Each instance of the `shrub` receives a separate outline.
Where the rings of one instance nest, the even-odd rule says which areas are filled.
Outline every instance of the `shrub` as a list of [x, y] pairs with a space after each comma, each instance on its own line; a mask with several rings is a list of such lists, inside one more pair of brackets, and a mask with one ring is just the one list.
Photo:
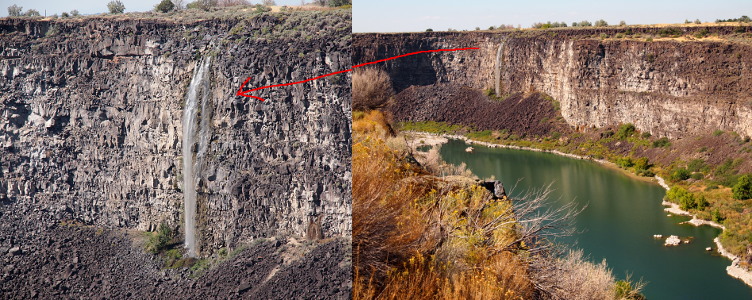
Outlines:
[[718, 223], [719, 223], [726, 219], [721, 215], [721, 214], [718, 208], [716, 208], [711, 211], [711, 220]]
[[22, 11], [23, 7], [13, 4], [7, 8], [9, 17], [17, 17], [22, 15]]
[[173, 233], [170, 227], [166, 223], [161, 223], [157, 231], [151, 234], [146, 244], [146, 249], [151, 253], [155, 254], [160, 252], [165, 249], [172, 238], [173, 237]]
[[715, 130], [713, 133], [714, 136], [719, 136], [723, 134], [725, 132], [722, 130]]
[[658, 34], [662, 37], [677, 37], [681, 35], [682, 33], [682, 31], [676, 28], [665, 28], [660, 30], [659, 29]]
[[670, 177], [669, 177], [671, 181], [677, 182], [678, 181], [682, 181], [690, 178], [691, 174], [686, 168], [676, 168], [671, 172]]
[[700, 180], [704, 178], [704, 175], [703, 174], [698, 172], [699, 173], [693, 173], [690, 177], [695, 180]]
[[119, 0], [112, 0], [114, 1], [110, 1], [107, 5], [108, 11], [112, 14], [120, 14], [124, 12], [125, 8], [124, 4]]
[[79, 11], [74, 9], [74, 11], [73, 9], [70, 13], [70, 15], [73, 17], [78, 17], [80, 15]]
[[615, 136], [619, 139], [625, 139], [633, 134], [634, 134], [636, 129], [634, 125], [630, 123], [628, 123], [620, 126]]
[[268, 6], [276, 6], [276, 2], [273, 0], [263, 0], [262, 3], [263, 5]]
[[263, 5], [261, 4], [257, 4], [253, 7], [255, 8], [255, 12], [258, 13], [268, 12], [271, 11], [271, 8]]
[[173, 10], [175, 7], [171, 0], [163, 0], [155, 7], [155, 11], [159, 12], [166, 13]]
[[663, 137], [653, 142], [653, 144], [652, 144], [654, 148], [665, 147], [669, 147], [671, 144], [668, 138], [667, 137]]
[[693, 22], [696, 24], [701, 24], [702, 22], [698, 19], [697, 19]]
[[626, 26], [627, 25], [625, 21], [623, 19], [621, 22], [620, 20], [619, 26]]
[[433, 32], [433, 29], [429, 28], [425, 30], [427, 31], [425, 32]]
[[705, 168], [705, 163], [703, 159], [695, 159], [691, 161], [690, 161], [687, 166], [687, 169], [692, 172], [698, 172]]
[[61, 15], [62, 18], [67, 18], [71, 16], [67, 13], [67, 12], [63, 12]]
[[708, 36], [709, 34], [709, 32], [707, 28], [704, 28], [698, 32], [694, 35], [697, 38], [703, 38]]
[[709, 202], [706, 199], [704, 195], [699, 195], [701, 196], [694, 197], [695, 203], [695, 207], [699, 210], [704, 210], [704, 208], [709, 206]]
[[740, 177], [737, 182], [732, 189], [734, 199], [740, 199], [738, 200], [747, 199], [752, 199], [752, 175], [747, 174]]
[[608, 24], [605, 20], [601, 19], [596, 21], [595, 20], [594, 26], [599, 27], [604, 27], [608, 26]]
[[359, 68], [354, 73], [352, 79], [352, 101], [354, 110], [366, 110], [378, 108], [385, 106], [392, 96], [394, 92], [392, 88], [391, 80], [386, 72], [380, 69], [372, 68]]
[[652, 136], [650, 132], [643, 132], [641, 136], [644, 139], [650, 138]]
[[627, 157], [621, 157], [616, 160], [616, 164], [620, 167], [626, 169], [631, 167], [634, 166], [634, 163], [631, 158]]

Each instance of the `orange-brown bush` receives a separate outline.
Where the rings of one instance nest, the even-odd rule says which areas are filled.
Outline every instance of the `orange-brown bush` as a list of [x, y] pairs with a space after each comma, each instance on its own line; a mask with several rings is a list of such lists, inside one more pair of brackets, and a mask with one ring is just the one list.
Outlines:
[[386, 105], [394, 93], [389, 75], [384, 70], [373, 68], [360, 68], [356, 69], [352, 77], [352, 106], [353, 110], [368, 110], [380, 108]]

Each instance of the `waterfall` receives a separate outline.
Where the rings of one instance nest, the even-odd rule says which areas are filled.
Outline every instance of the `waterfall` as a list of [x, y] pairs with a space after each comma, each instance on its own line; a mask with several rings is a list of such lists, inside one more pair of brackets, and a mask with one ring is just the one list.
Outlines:
[[501, 43], [497, 51], [495, 70], [495, 93], [497, 97], [501, 97], [501, 84], [500, 86], [501, 80], [502, 67], [501, 63], [503, 59], [503, 53], [504, 41], [501, 41]]
[[[185, 247], [187, 250], [187, 256], [192, 257], [197, 256], [196, 235], [196, 216], [197, 206], [196, 201], [197, 191], [196, 186], [200, 172], [200, 161], [206, 151], [208, 140], [208, 113], [209, 83], [207, 74], [210, 63], [210, 58], [207, 58], [196, 66], [186, 99], [183, 117], [183, 141], [182, 145], [183, 165], [183, 181], [185, 221]], [[194, 159], [194, 146], [196, 142], [198, 106], [198, 102], [199, 96], [202, 100], [202, 117], [199, 135], [199, 152]]]

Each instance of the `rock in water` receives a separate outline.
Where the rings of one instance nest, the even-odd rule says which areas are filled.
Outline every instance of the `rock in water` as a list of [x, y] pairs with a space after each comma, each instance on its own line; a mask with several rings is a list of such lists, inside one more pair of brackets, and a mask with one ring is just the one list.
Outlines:
[[676, 246], [680, 244], [681, 243], [681, 239], [677, 236], [676, 235], [672, 235], [668, 237], [665, 242], [665, 246]]

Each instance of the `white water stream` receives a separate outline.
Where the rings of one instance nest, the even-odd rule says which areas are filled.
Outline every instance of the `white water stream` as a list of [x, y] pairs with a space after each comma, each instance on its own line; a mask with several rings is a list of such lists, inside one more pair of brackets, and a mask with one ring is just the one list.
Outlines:
[[[208, 71], [211, 59], [207, 58], [197, 65], [189, 87], [184, 109], [183, 122], [183, 141], [182, 145], [183, 165], [183, 179], [185, 222], [185, 245], [188, 257], [197, 257], [196, 232], [196, 218], [197, 206], [196, 202], [197, 190], [197, 184], [200, 172], [200, 160], [206, 152], [209, 137], [208, 128], [209, 117], [207, 104], [209, 96], [209, 90]], [[200, 98], [202, 103], [202, 119], [200, 125], [197, 119], [198, 115], [198, 102]], [[194, 158], [194, 148], [198, 137], [199, 143], [198, 152]]]

